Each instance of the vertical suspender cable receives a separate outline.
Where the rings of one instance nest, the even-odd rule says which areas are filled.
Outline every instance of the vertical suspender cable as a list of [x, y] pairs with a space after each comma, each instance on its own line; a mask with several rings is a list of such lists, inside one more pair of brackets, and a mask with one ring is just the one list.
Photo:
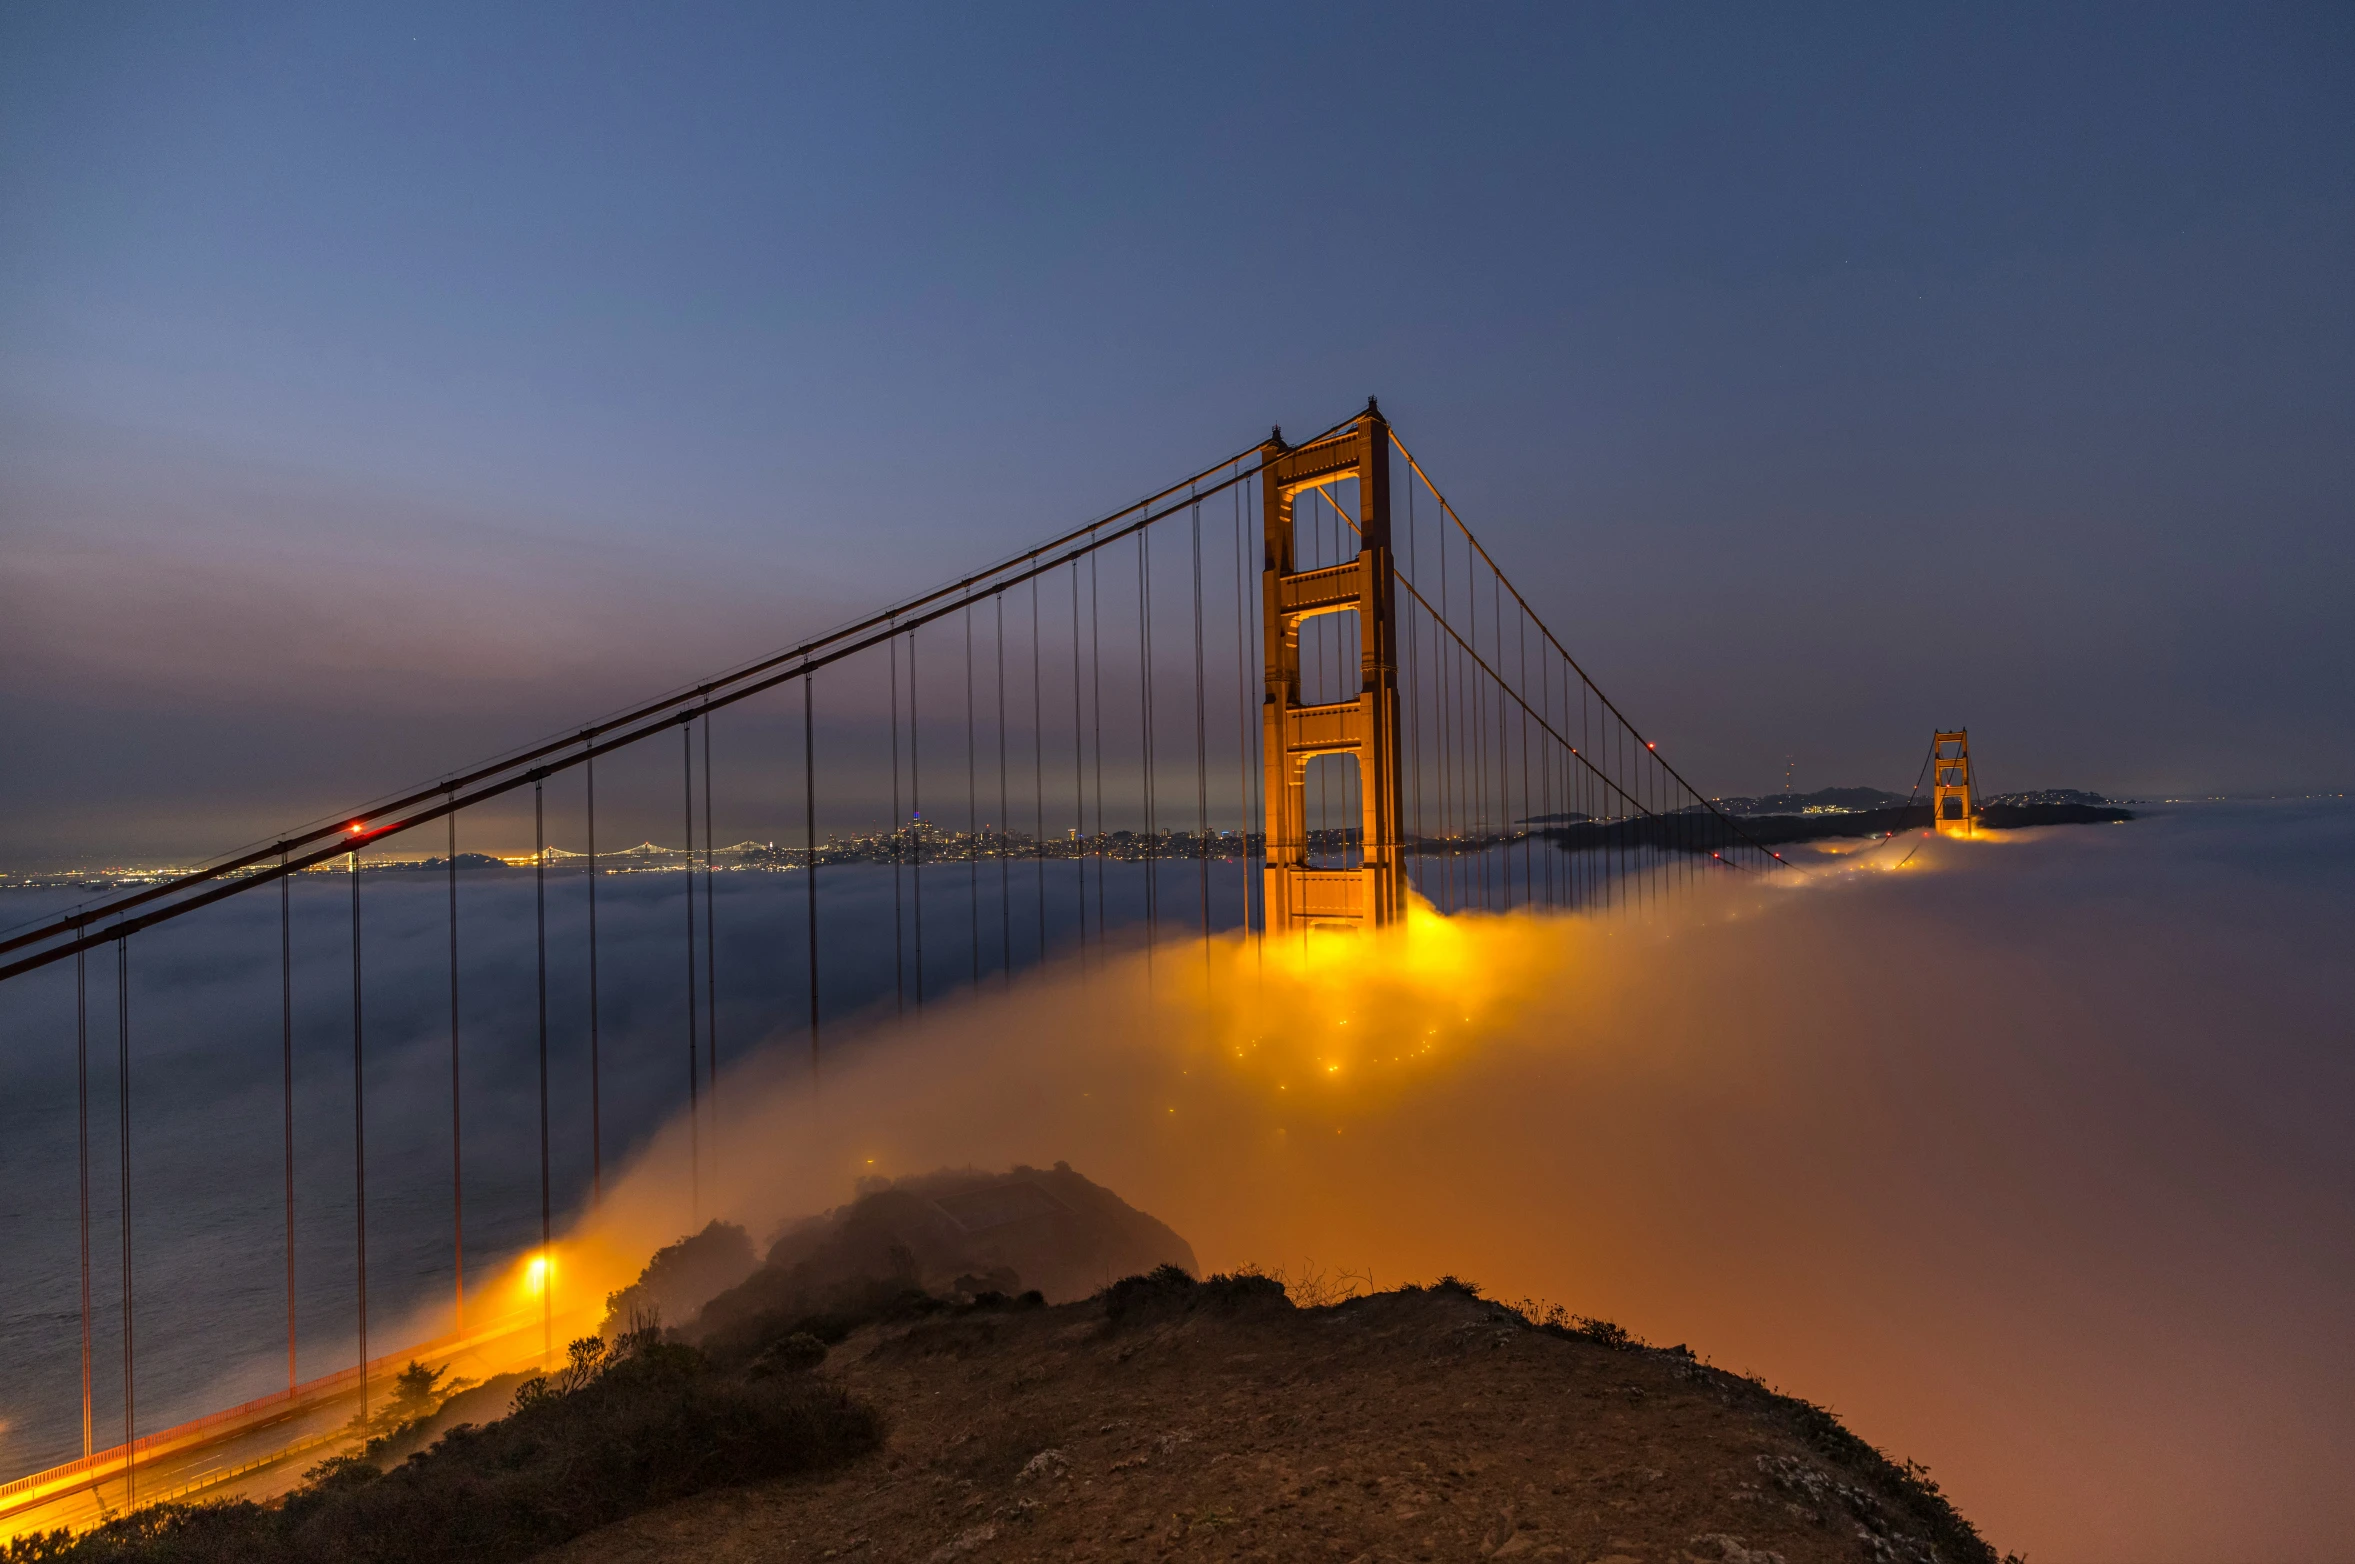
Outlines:
[[1140, 742], [1145, 829], [1144, 836], [1146, 857], [1145, 874], [1146, 968], [1148, 985], [1151, 981], [1153, 948], [1157, 938], [1159, 842], [1158, 833], [1151, 670], [1152, 647], [1150, 581], [1150, 530], [1138, 533], [1138, 567], [1140, 683]]
[[1514, 808], [1512, 800], [1511, 755], [1512, 729], [1506, 710], [1507, 695], [1518, 693], [1503, 679], [1501, 589], [1501, 576], [1492, 571], [1492, 665], [1497, 671], [1496, 686], [1499, 823], [1501, 881], [1507, 910], [1514, 908], [1516, 891], [1511, 850], [1514, 837]]
[[[1254, 613], [1239, 631], [1243, 638], [1247, 693], [1245, 756], [1246, 782], [1246, 830], [1259, 830], [1258, 871], [1253, 875], [1247, 834], [1245, 857], [1247, 880], [1256, 877], [1260, 900], [1254, 943], [1255, 979], [1264, 984], [1265, 940], [1266, 925], [1265, 874], [1267, 863], [1264, 727], [1266, 649], [1260, 638], [1265, 628]], [[1256, 585], [1266, 563], [1263, 538], [1260, 552], [1243, 543], [1243, 557]], [[1258, 486], [1263, 514], [1266, 478], [1261, 476]], [[1248, 538], [1248, 525], [1238, 513], [1237, 528]], [[1258, 596], [1239, 585], [1247, 600]], [[1247, 924], [1251, 893], [1247, 887], [1246, 902]], [[1243, 486], [1237, 486], [1239, 508]], [[1249, 565], [1256, 553], [1259, 565]]]
[[[1311, 704], [1323, 704], [1334, 696], [1328, 653], [1333, 622], [1329, 616], [1317, 616], [1302, 626], [1312, 638], [1316, 649], [1317, 673]], [[1309, 760], [1318, 780], [1316, 827], [1309, 832], [1307, 862], [1322, 866], [1316, 844], [1322, 840], [1329, 851], [1330, 835], [1329, 791], [1332, 767], [1321, 755]], [[1316, 503], [1328, 499], [1324, 489], [1310, 490], [1311, 520], [1311, 556], [1305, 568], [1319, 568], [1335, 562], [1325, 543], [1328, 508]]]
[[980, 975], [978, 864], [979, 825], [977, 801], [975, 708], [974, 704], [971, 606], [969, 601], [962, 614], [965, 643], [964, 667], [966, 734], [965, 754], [968, 785], [968, 823], [966, 857], [968, 865], [970, 965], [971, 982], [977, 989]]
[[[1636, 817], [1629, 813], [1623, 816], [1623, 825], [1617, 836], [1619, 878], [1616, 887], [1619, 910], [1623, 913], [1634, 911], [1641, 888], [1630, 865], [1634, 847], [1631, 837]], [[1627, 738], [1622, 721], [1614, 714], [1606, 732], [1607, 749], [1612, 758], [1610, 773], [1623, 794], [1630, 779], [1627, 761]], [[1626, 808], [1633, 802], [1624, 796], [1619, 807]]]
[[1104, 856], [1104, 789], [1102, 739], [1100, 611], [1099, 580], [1096, 551], [1089, 552], [1090, 671], [1092, 690], [1091, 732], [1094, 752], [1095, 814], [1092, 850], [1096, 863], [1097, 930], [1099, 941], [1107, 937]]
[[[1591, 866], [1586, 863], [1587, 847], [1565, 850], [1563, 857], [1564, 892], [1566, 904], [1576, 912], [1584, 909], [1592, 882]], [[1559, 800], [1565, 814], [1585, 815], [1583, 767], [1571, 761], [1584, 758], [1577, 744], [1567, 744]], [[1569, 702], [1571, 691], [1569, 676], [1575, 670], [1566, 665], [1564, 687], [1561, 698], [1559, 730], [1567, 741], [1570, 735]], [[1576, 822], [1583, 829], [1591, 822], [1582, 819]], [[1583, 836], [1569, 840], [1585, 841]]]
[[1043, 743], [1043, 692], [1040, 637], [1041, 631], [1039, 578], [1034, 576], [1030, 582], [1031, 594], [1033, 686], [1034, 810], [1033, 850], [1037, 912], [1038, 958], [1043, 965], [1047, 952], [1047, 927], [1044, 820]]
[[[1404, 649], [1405, 697], [1409, 714], [1409, 767], [1411, 774], [1411, 813], [1414, 842], [1414, 887], [1428, 896], [1422, 852], [1423, 834], [1423, 784], [1420, 742], [1422, 720], [1419, 666], [1420, 624], [1411, 601], [1405, 607], [1408, 634]], [[1413, 483], [1405, 485], [1408, 512], [1409, 582], [1413, 583], [1418, 572], [1417, 537]]]
[[1238, 740], [1238, 827], [1237, 831], [1241, 927], [1246, 939], [1251, 931], [1252, 856], [1250, 846], [1253, 819], [1250, 768], [1250, 725], [1252, 717], [1245, 580], [1248, 566], [1243, 526], [1242, 485], [1237, 483], [1230, 491], [1233, 497], [1233, 520]]
[[[86, 951], [75, 951], [78, 1131], [80, 1278], [80, 1366], [82, 1457], [86, 1460], [94, 1450], [91, 1296], [88, 1050]], [[77, 924], [75, 932], [78, 938], [84, 930]]]
[[595, 826], [594, 754], [585, 759], [585, 804], [588, 936], [588, 1007], [591, 1079], [592, 1204], [602, 1204], [601, 1155], [601, 1049], [599, 993], [597, 884], [599, 872]]
[[996, 852], [999, 869], [1001, 900], [1001, 980], [1011, 985], [1010, 830], [1005, 712], [1004, 601], [1002, 592], [993, 594], [994, 624], [995, 687], [997, 710], [996, 750], [999, 789]]
[[1450, 609], [1447, 529], [1439, 528], [1439, 607], [1435, 610], [1433, 644], [1439, 661], [1434, 671], [1436, 773], [1435, 784], [1442, 837], [1448, 841], [1448, 850], [1442, 861], [1442, 882], [1446, 911], [1456, 910], [1456, 842], [1454, 838], [1453, 733], [1453, 704], [1449, 699], [1454, 660], [1451, 646], [1438, 632], [1438, 626]]
[[118, 1093], [120, 1161], [120, 1224], [121, 1240], [125, 1511], [130, 1511], [135, 1493], [133, 1450], [135, 1435], [135, 1361], [132, 1220], [131, 1100], [129, 1000], [126, 935], [117, 940]]
[[[1484, 885], [1489, 906], [1510, 909], [1510, 851], [1503, 844], [1509, 840], [1509, 811], [1504, 808], [1505, 769], [1502, 752], [1505, 732], [1501, 676], [1483, 674], [1479, 682], [1481, 719], [1480, 740], [1484, 850], [1483, 861]], [[1494, 644], [1500, 628], [1492, 607], [1491, 636]], [[1476, 628], [1471, 635], [1474, 658], [1479, 659]], [[1494, 857], [1495, 884], [1486, 883]], [[1500, 748], [1493, 757], [1487, 746], [1493, 741]], [[1495, 804], [1499, 818], [1491, 822], [1490, 807]], [[1499, 849], [1492, 854], [1485, 849], [1492, 842]], [[1492, 796], [1486, 789], [1493, 784], [1499, 791]], [[1492, 644], [1490, 658], [1494, 657], [1496, 647]], [[1490, 668], [1499, 665], [1490, 659]]]
[[[1565, 753], [1558, 757], [1560, 774], [1551, 795], [1552, 807], [1566, 815], [1576, 814], [1576, 769], [1572, 762], [1575, 751], [1568, 744], [1569, 726], [1567, 714], [1567, 680], [1559, 706], [1548, 696], [1549, 720], [1563, 737]], [[1569, 845], [1577, 839], [1566, 834], [1556, 843], [1557, 905], [1576, 910], [1579, 904], [1577, 855]], [[1565, 831], [1579, 822], [1565, 820]], [[1548, 646], [1546, 653], [1550, 660], [1552, 650]]]
[[[1590, 781], [1590, 791], [1600, 807], [1608, 811], [1612, 824], [1599, 855], [1603, 878], [1603, 908], [1607, 915], [1616, 915], [1623, 907], [1624, 802], [1609, 789], [1616, 786], [1613, 731], [1605, 725], [1600, 733], [1600, 771]], [[1587, 698], [1596, 693], [1590, 681], [1582, 685], [1582, 705], [1591, 707], [1594, 703]]]
[[716, 1049], [718, 1016], [716, 994], [716, 908], [714, 902], [714, 874], [711, 739], [712, 712], [706, 707], [703, 718], [704, 867], [704, 937], [706, 1001], [705, 1014], [705, 1057], [706, 1087], [712, 1099], [710, 1117], [715, 1146], [715, 1172], [719, 1145], [716, 1079]]
[[[446, 876], [449, 973], [453, 1203], [454, 1328], [463, 1331], [465, 1294], [463, 1232], [462, 1129], [461, 1104], [456, 811], [454, 807], [447, 816]], [[288, 1149], [291, 1161], [291, 1124]], [[450, 795], [454, 804], [454, 788]]]
[[365, 1420], [368, 1392], [365, 1153], [363, 983], [360, 871], [355, 850], [346, 856], [351, 889], [353, 1000], [353, 1075], [355, 1142], [355, 1221], [358, 1337], [361, 1416]]
[[681, 719], [684, 829], [682, 854], [686, 876], [684, 897], [686, 944], [685, 948], [686, 1054], [690, 1092], [689, 1141], [691, 1221], [700, 1217], [700, 1071], [697, 1058], [699, 1031], [696, 1000], [696, 923], [694, 903], [693, 842], [693, 768], [692, 729], [688, 719]]
[[902, 866], [907, 838], [907, 822], [901, 813], [898, 648], [897, 637], [888, 642], [889, 661], [892, 776], [892, 844], [894, 931], [895, 1014], [904, 1016], [906, 987], [904, 949], [904, 921], [902, 909]]
[[1086, 898], [1087, 882], [1085, 847], [1078, 839], [1085, 834], [1085, 781], [1082, 713], [1078, 561], [1071, 562], [1071, 644], [1074, 788], [1073, 856], [1076, 874], [1078, 931], [1083, 972], [1085, 968], [1087, 944]]
[[[1501, 677], [1482, 676], [1480, 681], [1482, 812], [1484, 829], [1483, 880], [1488, 905], [1510, 907], [1510, 876], [1509, 849], [1504, 849], [1510, 818], [1499, 818], [1491, 825], [1488, 812], [1493, 799], [1501, 816], [1510, 816], [1504, 803], [1506, 778], [1502, 747], [1505, 741], [1504, 692]], [[1486, 792], [1491, 778], [1487, 745], [1490, 741], [1492, 710], [1494, 741], [1498, 746], [1492, 780], [1499, 791], [1494, 796]], [[1500, 845], [1495, 855], [1496, 884], [1489, 885], [1490, 855], [1485, 848], [1490, 840]], [[1492, 657], [1499, 640], [1501, 625], [1492, 605], [1491, 631]], [[1477, 657], [1477, 627], [1469, 637]], [[1490, 663], [1491, 668], [1500, 666], [1501, 659]]]
[[284, 873], [288, 854], [281, 849], [281, 969], [282, 1135], [285, 1235], [288, 1393], [291, 1398], [297, 1384], [297, 1317], [295, 1284], [294, 1175], [293, 1027], [291, 992], [291, 922], [290, 895], [291, 875]]
[[[1579, 689], [1581, 709], [1581, 747], [1589, 763], [1581, 778], [1581, 787], [1588, 801], [1581, 806], [1594, 815], [1608, 808], [1612, 816], [1590, 862], [1590, 892], [1597, 895], [1602, 912], [1608, 913], [1614, 904], [1616, 893], [1615, 857], [1618, 827], [1616, 822], [1617, 802], [1604, 794], [1600, 785], [1605, 772], [1596, 768], [1591, 726], [1591, 682], [1582, 678]], [[1603, 768], [1609, 765], [1607, 735], [1605, 749], [1601, 757]]]
[[[1486, 674], [1478, 669], [1476, 663], [1467, 676], [1471, 679], [1473, 692], [1472, 725], [1470, 731], [1472, 766], [1472, 796], [1476, 803], [1473, 818], [1477, 846], [1481, 905], [1484, 910], [1493, 907], [1493, 893], [1490, 881], [1488, 776], [1486, 743], [1489, 696]], [[1476, 660], [1478, 630], [1477, 607], [1477, 565], [1468, 558], [1466, 570], [1467, 590], [1467, 652]]]
[[[1529, 709], [1525, 700], [1520, 701], [1520, 750], [1523, 815], [1542, 813], [1531, 801]], [[1532, 904], [1536, 902], [1534, 845], [1530, 838], [1528, 822], [1524, 820], [1521, 825], [1524, 899]], [[1527, 616], [1524, 612], [1517, 619], [1520, 691], [1525, 696], [1527, 665]]]
[[807, 982], [809, 998], [810, 1065], [813, 1087], [817, 1081], [819, 1066], [820, 991], [819, 986], [819, 934], [816, 875], [818, 856], [815, 829], [814, 773], [814, 684], [812, 676], [804, 674], [805, 843], [805, 921], [807, 925]]
[[549, 1099], [545, 872], [548, 854], [544, 824], [544, 781], [534, 778], [535, 868], [535, 922], [541, 1244], [539, 1257], [540, 1291], [543, 1319], [543, 1362], [553, 1361], [552, 1308], [555, 1275], [551, 1257], [552, 1219]]
[[[1568, 847], [1576, 838], [1566, 835], [1557, 845], [1557, 904], [1576, 911], [1582, 904], [1580, 885], [1580, 855]], [[1575, 751], [1565, 743], [1565, 752], [1556, 758], [1559, 769], [1552, 795], [1554, 809], [1566, 815], [1579, 814], [1578, 768], [1574, 761]], [[1564, 684], [1558, 701], [1549, 700], [1549, 711], [1559, 713], [1554, 725], [1567, 741], [1571, 726], [1568, 714], [1569, 670], [1566, 666]], [[1582, 822], [1566, 821], [1565, 827]], [[1547, 651], [1551, 668], [1551, 647]]]
[[1477, 635], [1477, 564], [1468, 557], [1465, 569], [1467, 596], [1467, 631], [1465, 644], [1459, 648], [1459, 665], [1468, 695], [1459, 711], [1459, 739], [1462, 749], [1463, 810], [1475, 857], [1466, 870], [1467, 900], [1471, 900], [1471, 880], [1476, 869], [1478, 905], [1486, 909], [1490, 900], [1489, 865], [1486, 849], [1487, 804], [1485, 754], [1486, 692], [1474, 649]]
[[916, 640], [916, 632], [912, 629], [907, 633], [909, 674], [909, 727], [911, 828], [914, 833], [912, 883], [914, 954], [914, 995], [919, 1012], [924, 1006], [925, 979], [921, 885], [927, 834], [921, 816]]
[[1197, 824], [1195, 838], [1199, 893], [1199, 916], [1207, 982], [1209, 974], [1210, 907], [1208, 857], [1207, 723], [1206, 719], [1201, 524], [1198, 502], [1190, 510], [1193, 630], [1194, 721], [1197, 770]]
[[[1541, 750], [1539, 779], [1540, 799], [1538, 813], [1546, 818], [1549, 830], [1558, 823], [1550, 819], [1556, 812], [1553, 800], [1554, 747], [1550, 740]], [[1540, 704], [1543, 709], [1545, 723], [1551, 727], [1553, 719], [1550, 677], [1550, 657], [1547, 647], [1540, 646]], [[1555, 889], [1556, 871], [1555, 854], [1551, 851], [1550, 843], [1545, 860], [1545, 892], [1549, 908], [1558, 905]]]
[[1452, 911], [1453, 844], [1451, 830], [1448, 703], [1446, 697], [1449, 668], [1448, 645], [1440, 631], [1446, 603], [1446, 532], [1441, 527], [1439, 539], [1439, 604], [1430, 610], [1432, 656], [1424, 674], [1432, 711], [1431, 801], [1442, 851], [1433, 877], [1432, 898], [1443, 910]]

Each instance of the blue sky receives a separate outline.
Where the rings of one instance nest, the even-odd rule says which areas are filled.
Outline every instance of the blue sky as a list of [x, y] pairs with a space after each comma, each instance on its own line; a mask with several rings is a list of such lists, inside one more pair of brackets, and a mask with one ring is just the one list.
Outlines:
[[1931, 724], [1969, 721], [1994, 782], [2168, 792], [2342, 786], [2355, 764], [2350, 518], [2355, 377], [2355, 22], [2342, 7], [1285, 9], [17, 6], [0, 25], [0, 594], [0, 721], [34, 739], [0, 785], [10, 857], [211, 847], [324, 811], [720, 666], [1128, 500], [1284, 424], [1320, 428], [1374, 394], [1575, 652], [1710, 792], [1862, 782], [1904, 788]]

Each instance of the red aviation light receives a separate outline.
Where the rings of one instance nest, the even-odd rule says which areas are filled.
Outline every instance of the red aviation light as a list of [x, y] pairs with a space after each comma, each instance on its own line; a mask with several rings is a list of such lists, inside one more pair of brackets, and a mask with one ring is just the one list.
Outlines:
[[364, 834], [364, 827], [362, 823], [355, 822], [348, 826], [349, 832], [355, 835]]

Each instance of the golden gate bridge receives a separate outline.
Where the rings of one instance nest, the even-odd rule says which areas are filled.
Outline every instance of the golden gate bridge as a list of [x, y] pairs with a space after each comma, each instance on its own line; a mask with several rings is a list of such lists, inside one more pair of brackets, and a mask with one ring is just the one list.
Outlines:
[[[531, 1036], [536, 1075], [539, 1248], [555, 1236], [557, 1136], [586, 1143], [590, 1202], [604, 1187], [608, 1013], [627, 1007], [631, 1044], [648, 1047], [648, 1013], [665, 1009], [693, 1181], [703, 1172], [699, 1133], [722, 1082], [713, 726], [723, 712], [797, 734], [778, 833], [727, 848], [732, 865], [793, 873], [757, 955], [765, 983], [798, 966], [798, 991], [739, 1030], [764, 1039], [790, 1023], [816, 1073], [832, 1028], [929, 1003], [1040, 961], [1222, 938], [1306, 940], [1391, 925], [1418, 896], [1440, 913], [1630, 909], [1713, 876], [1781, 862], [1682, 776], [1575, 661], [1370, 400], [1362, 411], [1296, 445], [1271, 437], [1047, 542], [710, 679], [163, 879], [76, 906], [0, 935], [0, 998], [54, 1021], [52, 1037], [15, 1025], [14, 1049], [70, 1048], [75, 1058], [79, 1273], [54, 1277], [62, 1317], [79, 1323], [78, 1384], [42, 1387], [80, 1400], [80, 1455], [0, 1484], [0, 1521], [20, 1531], [226, 1486], [338, 1440], [342, 1407], [366, 1408], [405, 1357], [551, 1359], [554, 1285], [540, 1287], [537, 1312], [487, 1305], [468, 1283], [464, 1060], [466, 955], [482, 917], [465, 915], [460, 827], [470, 812], [531, 797], [532, 849], [510, 857], [532, 877]], [[138, 1259], [133, 1146], [172, 1107], [134, 1094], [143, 1031], [175, 1022], [141, 1008], [138, 952], [162, 930], [263, 897], [277, 904], [277, 992], [252, 996], [252, 1014], [278, 1013], [285, 1383], [235, 1407], [141, 1433], [138, 1418]], [[437, 847], [446, 919], [449, 1332], [372, 1360], [368, 1336], [370, 1018], [369, 871], [411, 841]], [[349, 980], [350, 1162], [335, 1178], [349, 1194], [354, 1350], [326, 1374], [300, 1377], [296, 1211], [307, 1189], [296, 1155], [296, 882], [343, 870], [349, 891], [330, 915], [306, 895], [302, 919], [338, 918]], [[599, 884], [623, 873], [681, 877], [670, 979], [600, 970]], [[655, 753], [674, 733], [678, 847], [597, 848], [600, 760], [612, 819], [614, 757]], [[94, 1297], [91, 1051], [114, 1033], [118, 1301]], [[885, 936], [821, 910], [829, 879], [889, 874], [889, 983], [841, 982], [852, 961], [877, 959]], [[120, 1354], [120, 1439], [101, 1444], [96, 1367], [102, 1314], [111, 1314]], [[586, 1073], [586, 1122], [560, 1127], [550, 1113], [550, 1072], [570, 1059]], [[578, 783], [579, 850], [550, 841], [550, 787]], [[557, 960], [585, 991], [551, 1011], [551, 891], [563, 905]]]

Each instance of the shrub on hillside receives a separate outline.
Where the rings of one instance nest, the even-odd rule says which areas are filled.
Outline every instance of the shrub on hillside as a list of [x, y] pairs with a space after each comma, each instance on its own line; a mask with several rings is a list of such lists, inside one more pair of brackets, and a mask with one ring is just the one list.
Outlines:
[[1156, 1310], [1192, 1311], [1205, 1308], [1231, 1309], [1255, 1303], [1291, 1306], [1282, 1282], [1254, 1271], [1214, 1275], [1199, 1281], [1175, 1264], [1165, 1264], [1149, 1273], [1122, 1278], [1095, 1295], [1104, 1307], [1108, 1324], [1116, 1327], [1133, 1315]]

